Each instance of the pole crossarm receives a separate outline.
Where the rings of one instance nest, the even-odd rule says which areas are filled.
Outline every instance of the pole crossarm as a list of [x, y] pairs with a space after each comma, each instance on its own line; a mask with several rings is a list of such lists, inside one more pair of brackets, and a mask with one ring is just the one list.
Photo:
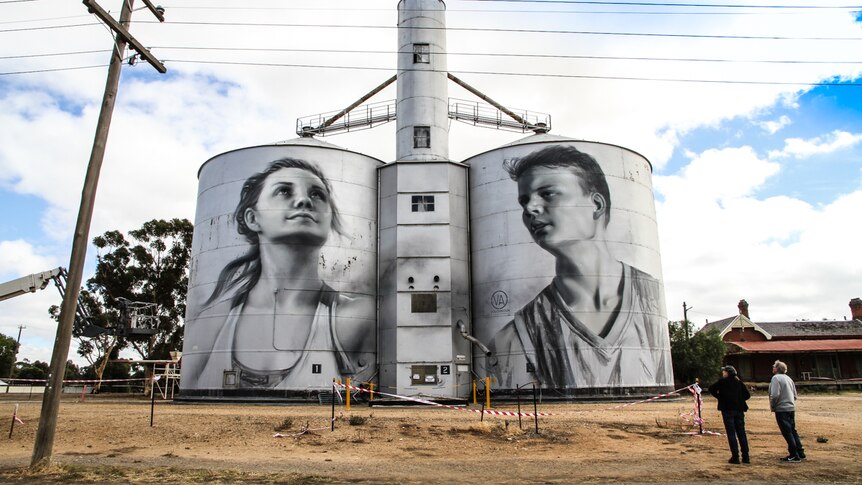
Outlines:
[[133, 36], [128, 31], [125, 27], [118, 22], [107, 12], [103, 9], [93, 0], [83, 0], [83, 4], [87, 7], [89, 12], [93, 13], [109, 26], [112, 30], [134, 49], [140, 56], [154, 67], [158, 71], [163, 74], [167, 71], [163, 63], [159, 60]]
[[160, 7], [156, 7], [150, 0], [142, 0], [146, 6], [160, 22], [164, 22], [164, 8]]

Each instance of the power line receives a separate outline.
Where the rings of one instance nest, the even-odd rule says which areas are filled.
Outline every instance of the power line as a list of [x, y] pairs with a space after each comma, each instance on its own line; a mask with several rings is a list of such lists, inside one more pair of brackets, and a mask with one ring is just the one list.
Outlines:
[[[446, 52], [447, 56], [505, 57], [520, 58], [553, 59], [613, 60], [654, 61], [696, 62], [735, 63], [795, 64], [862, 64], [862, 60], [851, 61], [807, 60], [744, 59], [710, 58], [682, 58], [660, 57], [612, 56], [586, 55], [525, 54], [509, 53], [474, 52]], [[312, 53], [361, 54], [379, 54], [396, 55], [400, 53], [413, 53], [387, 50], [362, 50], [328, 49], [271, 48], [217, 47], [182, 46], [153, 46], [152, 49], [179, 50], [189, 50], [231, 52], [289, 52]]]
[[[635, 81], [670, 82], [718, 84], [745, 85], [773, 85], [796, 86], [862, 86], [862, 82], [857, 83], [821, 82], [764, 81], [732, 80], [689, 79], [671, 78], [661, 78], [626, 76], [571, 75], [565, 74], [541, 73], [523, 73], [492, 71], [476, 71], [460, 70], [451, 72], [459, 74], [492, 75], [503, 76], [578, 79]], [[357, 66], [317, 65], [227, 61], [210, 61], [175, 59], [166, 59], [165, 63], [170, 62], [192, 64], [272, 67], [331, 69], [343, 70], [396, 71], [392, 68]]]
[[52, 26], [30, 27], [25, 28], [5, 29], [0, 30], [0, 33], [29, 31], [48, 30], [57, 29], [72, 28], [90, 26], [98, 25], [95, 23], [82, 23], [80, 24], [76, 24], [58, 25]]
[[8, 21], [0, 21], [0, 24], [10, 24], [23, 23], [40, 22], [56, 20], [61, 20], [73, 18], [79, 18], [88, 17], [88, 15], [72, 15], [70, 16], [50, 17], [46, 18], [34, 19], [16, 20]]
[[[432, 30], [443, 29], [449, 31], [520, 33], [558, 34], [639, 37], [676, 38], [711, 39], [768, 40], [838, 41], [861, 41], [862, 37], [831, 37], [823, 36], [801, 37], [775, 36], [700, 34], [686, 34], [643, 32], [585, 31], [577, 30], [510, 29], [500, 28], [448, 27], [414, 27], [425, 30]], [[353, 24], [355, 25], [332, 24], [313, 24], [232, 22], [176, 21], [165, 25], [237, 26], [244, 27], [277, 27], [300, 28], [377, 29], [392, 30], [400, 26]], [[97, 25], [93, 23], [76, 24], [8, 29], [1, 29], [0, 33], [72, 28]], [[144, 24], [155, 23], [145, 21]]]
[[862, 37], [797, 37], [775, 36], [733, 35], [703, 34], [687, 34], [636, 32], [586, 31], [574, 30], [511, 29], [497, 28], [449, 27], [405, 27], [382, 25], [373, 25], [307, 24], [275, 23], [224, 22], [179, 21], [170, 23], [170, 25], [236, 26], [259, 27], [331, 28], [382, 29], [415, 28], [425, 30], [439, 30], [477, 32], [528, 33], [584, 35], [615, 36], [650, 37], [713, 39], [770, 40], [840, 41], [861, 41]]
[[59, 56], [76, 55], [98, 53], [111, 52], [108, 50], [101, 49], [97, 50], [74, 51], [70, 52], [50, 53], [18, 55], [4, 56], [0, 56], [0, 60], [13, 59], [24, 59], [31, 58], [52, 57]]
[[[767, 11], [761, 12], [753, 11], [731, 12], [701, 11], [640, 11], [608, 10], [551, 10], [529, 9], [446, 9], [447, 14], [458, 13], [494, 13], [559, 14], [600, 14], [623, 15], [772, 15], [801, 14], [805, 12], [773, 12]], [[252, 11], [256, 10], [263, 11], [303, 11], [372, 12], [396, 12], [390, 8], [315, 8], [293, 7], [227, 7], [205, 6], [165, 6], [171, 10], [235, 10]]]
[[102, 68], [107, 66], [107, 64], [102, 64], [98, 65], [80, 66], [72, 67], [52, 68], [44, 69], [40, 69], [21, 71], [4, 72], [0, 72], [0, 76], [19, 75], [25, 74], [42, 73], [64, 71], [80, 70], [87, 69], [98, 68]]
[[777, 5], [725, 4], [697, 3], [674, 3], [652, 2], [632, 2], [612, 1], [590, 0], [460, 0], [463, 2], [478, 2], [483, 3], [487, 2], [508, 3], [527, 3], [560, 4], [599, 5], [633, 6], [687, 7], [724, 8], [754, 9], [861, 9], [862, 5], [828, 6], [830, 5]]
[[[713, 84], [746, 85], [806, 86], [824, 86], [849, 87], [862, 86], [862, 82], [810, 82], [776, 81], [732, 80], [697, 79], [626, 76], [577, 75], [571, 74], [490, 71], [480, 71], [460, 70], [451, 72], [459, 74], [490, 75], [518, 77], [528, 77], [574, 79], [635, 81]], [[167, 59], [163, 62], [172, 62], [188, 64], [224, 65], [268, 67], [326, 69], [345, 70], [388, 71], [394, 71], [394, 68], [382, 67], [331, 65], [296, 64], [229, 61], [212, 61], [177, 59]], [[106, 64], [94, 65], [39, 69], [22, 71], [0, 72], [0, 76], [16, 75], [78, 70], [105, 67]]]
[[[743, 11], [739, 12], [693, 11], [660, 11], [584, 10], [551, 10], [529, 9], [447, 9], [447, 13], [501, 13], [524, 14], [552, 14], [605, 15], [746, 15], [800, 15], [808, 12]], [[359, 12], [395, 12], [390, 8], [315, 8], [293, 7], [228, 7], [206, 6], [169, 6], [165, 7], [171, 10], [224, 10], [231, 11], [235, 10], [250, 11], [293, 11], [297, 12], [314, 11]], [[28, 23], [89, 17], [86, 15], [69, 15], [71, 16], [48, 17], [44, 18], [0, 21], [0, 25], [7, 24]], [[36, 0], [17, 0], [21, 1], [38, 1]], [[140, 6], [137, 10], [145, 8]]]

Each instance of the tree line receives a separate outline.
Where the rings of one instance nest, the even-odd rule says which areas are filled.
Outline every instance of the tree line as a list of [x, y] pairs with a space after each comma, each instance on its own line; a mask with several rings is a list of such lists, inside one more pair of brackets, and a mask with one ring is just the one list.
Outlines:
[[[128, 364], [115, 362], [123, 351], [128, 349], [139, 360], [169, 360], [169, 352], [181, 350], [193, 226], [189, 220], [175, 218], [170, 220], [157, 219], [146, 222], [138, 229], [128, 231], [127, 236], [117, 230], [108, 231], [91, 240], [97, 251], [95, 273], [83, 285], [79, 301], [89, 318], [75, 320], [73, 335], [78, 346], [77, 353], [89, 364], [79, 369], [71, 360], [67, 366], [66, 379], [117, 379], [139, 377]], [[0, 379], [7, 377], [43, 379], [47, 376], [48, 363], [23, 361], [15, 363], [17, 351], [15, 340], [0, 333]], [[155, 304], [153, 311], [155, 334], [136, 339], [125, 330], [130, 324], [130, 316], [124, 304], [128, 301]], [[48, 311], [54, 321], [59, 321], [60, 307], [53, 304]]]

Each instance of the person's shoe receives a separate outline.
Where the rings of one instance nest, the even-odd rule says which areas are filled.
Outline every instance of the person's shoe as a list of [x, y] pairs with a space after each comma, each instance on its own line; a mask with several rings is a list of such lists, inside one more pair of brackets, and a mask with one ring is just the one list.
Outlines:
[[795, 456], [788, 456], [786, 457], [781, 459], [781, 461], [788, 462], [801, 462], [801, 460], [799, 457]]
[[728, 461], [729, 464], [740, 464], [740, 460], [739, 458], [734, 456], [735, 457], [731, 457]]
[[798, 458], [799, 456], [800, 460], [805, 460], [806, 458], [806, 456], [804, 452], [803, 453], [799, 453]]
[[750, 464], [750, 457], [748, 456], [743, 456], [742, 459], [742, 463], [745, 464]]

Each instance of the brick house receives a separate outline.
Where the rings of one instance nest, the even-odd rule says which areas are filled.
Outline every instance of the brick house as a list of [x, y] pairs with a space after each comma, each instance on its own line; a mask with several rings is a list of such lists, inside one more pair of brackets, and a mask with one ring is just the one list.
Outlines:
[[796, 321], [786, 322], [755, 322], [749, 318], [748, 302], [741, 300], [738, 305], [739, 312], [736, 316], [708, 323], [700, 331], [718, 330], [727, 347], [725, 363], [734, 366], [738, 371], [741, 379], [750, 382], [766, 382], [772, 377], [771, 367], [775, 360], [782, 360], [788, 364], [788, 375], [797, 380], [805, 381], [862, 379], [862, 299], [855, 298], [850, 301], [852, 319], [848, 320]]

